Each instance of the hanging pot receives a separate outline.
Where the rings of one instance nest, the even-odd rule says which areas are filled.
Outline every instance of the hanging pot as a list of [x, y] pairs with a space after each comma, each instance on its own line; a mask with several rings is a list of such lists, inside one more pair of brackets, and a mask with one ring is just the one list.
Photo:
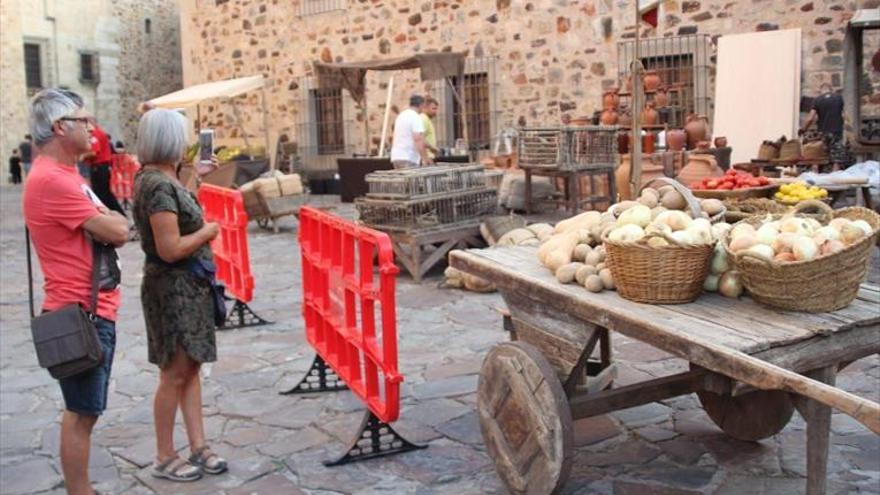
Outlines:
[[600, 123], [603, 125], [614, 125], [618, 123], [619, 117], [616, 109], [612, 108], [606, 108], [602, 113], [600, 117]]
[[644, 73], [643, 80], [644, 88], [646, 92], [651, 92], [657, 90], [662, 82], [660, 76], [656, 70], [649, 70]]
[[654, 108], [653, 103], [647, 103], [645, 107], [641, 113], [640, 120], [643, 125], [654, 125], [658, 124], [659, 120], [659, 113]]
[[603, 97], [603, 108], [606, 109], [612, 108], [617, 109], [619, 102], [618, 88], [613, 88], [604, 92]]
[[666, 140], [667, 148], [671, 151], [682, 151], [686, 144], [687, 139], [687, 135], [685, 131], [680, 129], [672, 129], [666, 132]]
[[699, 141], [707, 141], [709, 137], [709, 130], [708, 119], [705, 115], [690, 114], [687, 119], [687, 122], [684, 129], [687, 134], [687, 145], [688, 149], [694, 149]]
[[715, 147], [718, 148], [722, 148], [727, 147], [728, 143], [726, 137], [720, 136], [719, 137], [715, 137], [714, 142]]

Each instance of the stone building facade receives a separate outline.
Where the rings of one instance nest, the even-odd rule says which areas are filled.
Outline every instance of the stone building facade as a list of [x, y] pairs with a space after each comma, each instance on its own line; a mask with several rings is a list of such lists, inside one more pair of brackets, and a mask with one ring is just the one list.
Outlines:
[[[602, 89], [619, 85], [619, 44], [635, 37], [633, 1], [614, 0], [180, 0], [184, 82], [188, 84], [263, 73], [267, 80], [267, 95], [271, 138], [298, 142], [305, 155], [315, 154], [316, 107], [312, 61], [345, 62], [395, 57], [425, 51], [468, 51], [470, 72], [485, 74], [489, 97], [481, 97], [489, 120], [491, 134], [506, 126], [556, 124], [569, 117], [588, 116], [601, 107]], [[714, 48], [718, 35], [795, 28], [802, 29], [802, 94], [814, 95], [820, 82], [828, 81], [838, 88], [842, 86], [844, 27], [857, 8], [878, 8], [879, 0], [662, 0], [657, 29], [642, 24], [644, 37], [704, 36], [710, 48], [708, 74], [714, 70]], [[400, 108], [414, 90], [441, 97], [441, 138], [449, 142], [458, 134], [450, 123], [454, 104], [442, 84], [420, 82], [417, 70], [394, 74], [393, 104]], [[390, 73], [369, 73], [367, 90], [370, 148], [377, 148]], [[346, 153], [365, 151], [360, 111], [343, 94], [342, 115]], [[239, 132], [227, 107], [214, 104], [201, 110], [202, 125], [215, 127], [228, 136]], [[246, 134], [259, 134], [261, 122], [257, 95], [242, 98], [241, 116]]]
[[63, 86], [80, 93], [101, 124], [114, 139], [134, 144], [138, 116], [136, 108], [139, 102], [180, 88], [182, 84], [178, 9], [176, 0], [5, 0], [0, 3], [0, 141], [0, 156], [4, 164], [11, 151], [27, 132], [27, 104], [29, 96], [42, 87]]

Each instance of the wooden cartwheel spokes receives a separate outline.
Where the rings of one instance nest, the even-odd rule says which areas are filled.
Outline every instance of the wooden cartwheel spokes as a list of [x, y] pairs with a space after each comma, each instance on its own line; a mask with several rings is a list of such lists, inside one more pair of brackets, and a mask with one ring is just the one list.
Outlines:
[[497, 473], [509, 492], [517, 495], [554, 494], [559, 492], [568, 478], [572, 463], [573, 435], [571, 411], [561, 384], [550, 364], [534, 346], [521, 342], [500, 343], [491, 349], [483, 363], [478, 384], [477, 407], [482, 436], [490, 457], [494, 460]]
[[[729, 391], [723, 394], [700, 389], [696, 393], [705, 412], [716, 425], [728, 435], [736, 439], [746, 441], [757, 441], [775, 435], [787, 425], [793, 414], [795, 407], [788, 392], [777, 390], [757, 390], [734, 397]], [[697, 365], [690, 364], [690, 369], [701, 369]]]

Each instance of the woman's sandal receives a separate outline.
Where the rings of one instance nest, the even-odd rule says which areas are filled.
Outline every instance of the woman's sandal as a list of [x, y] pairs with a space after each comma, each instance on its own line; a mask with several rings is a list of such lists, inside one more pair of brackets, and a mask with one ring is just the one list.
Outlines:
[[160, 464], [155, 462], [151, 473], [153, 477], [165, 479], [177, 482], [185, 482], [196, 481], [202, 477], [202, 472], [199, 467], [184, 459], [179, 457], [174, 457]]
[[206, 445], [192, 452], [189, 462], [196, 466], [198, 466], [205, 472], [209, 474], [220, 474], [226, 471], [228, 468], [227, 462], [211, 450], [209, 446]]

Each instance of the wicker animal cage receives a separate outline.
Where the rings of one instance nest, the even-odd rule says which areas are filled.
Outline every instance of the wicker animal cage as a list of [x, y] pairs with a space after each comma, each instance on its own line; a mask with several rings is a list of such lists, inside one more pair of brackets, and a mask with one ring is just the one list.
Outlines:
[[572, 171], [611, 166], [615, 166], [618, 159], [618, 145], [617, 140], [618, 126], [579, 126], [577, 127], [536, 127], [519, 129], [519, 167], [524, 168], [551, 169]]
[[405, 200], [381, 199], [369, 197], [356, 198], [356, 207], [359, 213], [360, 221], [369, 226], [385, 231], [409, 231], [474, 220], [494, 213], [497, 202], [497, 190], [484, 187], [480, 189], [454, 192]]
[[408, 200], [426, 197], [458, 191], [476, 190], [486, 187], [487, 180], [484, 166], [479, 164], [469, 164], [461, 166], [438, 166], [412, 169], [390, 170], [378, 171], [368, 174], [365, 179], [368, 186], [367, 198]]

